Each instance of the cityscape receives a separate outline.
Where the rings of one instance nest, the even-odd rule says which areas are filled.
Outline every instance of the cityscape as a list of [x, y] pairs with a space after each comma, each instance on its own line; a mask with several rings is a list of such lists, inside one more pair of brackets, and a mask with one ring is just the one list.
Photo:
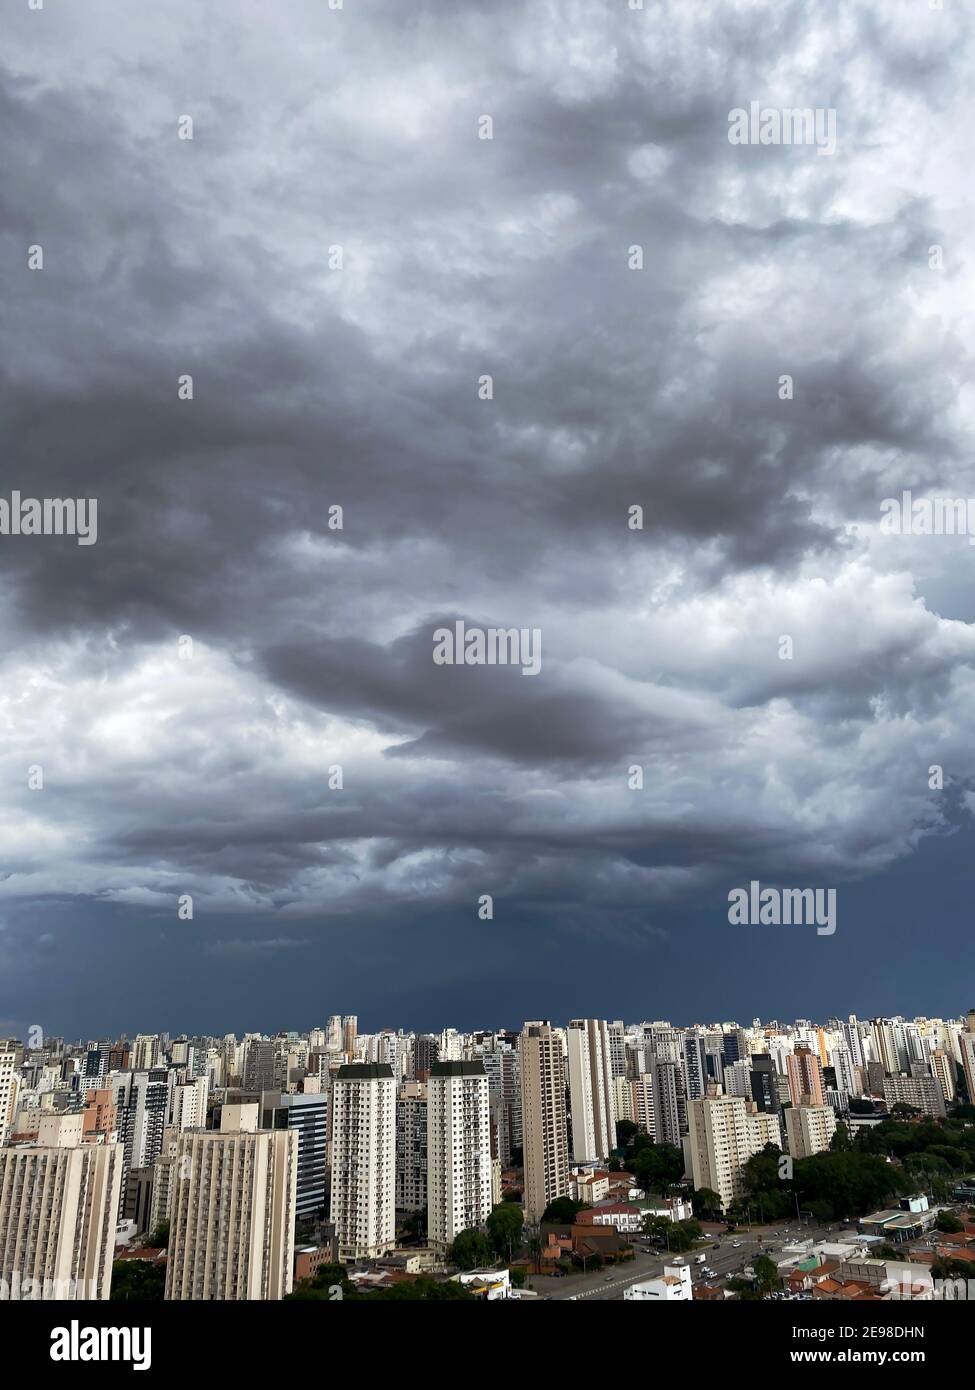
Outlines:
[[[542, 1304], [689, 1304], [654, 1319], [721, 1327], [769, 1373], [801, 1361], [933, 1364], [958, 1346], [952, 1303], [975, 1299], [975, 739], [975, 220], [970, 216], [975, 92], [974, 0], [5, 0], [0, 58], [0, 416], [0, 1302], [18, 1305], [14, 1341], [34, 1360], [184, 1375], [202, 1347], [226, 1375], [253, 1374], [256, 1345], [286, 1374], [321, 1375], [320, 1322], [374, 1304], [467, 1303], [472, 1322]], [[539, 1339], [539, 1376], [560, 1365]]]
[[0, 1041], [0, 1292], [11, 1301], [468, 1301], [815, 1302], [950, 1301], [974, 1296], [975, 1262], [975, 1008], [957, 1018], [849, 1018], [677, 1026], [665, 1021], [527, 1021], [519, 1030], [360, 1031], [355, 1015], [335, 1015], [308, 1032], [181, 1037], [158, 1033], [74, 1043], [44, 1035]]

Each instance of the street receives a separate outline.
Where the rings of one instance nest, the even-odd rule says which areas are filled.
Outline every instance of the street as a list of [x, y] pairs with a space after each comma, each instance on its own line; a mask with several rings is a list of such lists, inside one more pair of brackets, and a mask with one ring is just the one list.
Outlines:
[[[783, 1245], [799, 1240], [828, 1238], [830, 1228], [822, 1226], [803, 1227], [799, 1230], [779, 1227], [756, 1228], [714, 1238], [681, 1255], [682, 1262], [690, 1266], [694, 1285], [706, 1282], [716, 1287], [754, 1262], [764, 1247], [777, 1263]], [[561, 1301], [622, 1300], [625, 1288], [630, 1284], [661, 1275], [665, 1264], [672, 1263], [676, 1257], [646, 1252], [641, 1248], [642, 1237], [634, 1236], [636, 1254], [634, 1260], [589, 1274], [576, 1273], [560, 1278], [532, 1275], [531, 1285], [542, 1298]], [[706, 1266], [714, 1270], [719, 1278], [705, 1281], [703, 1274], [704, 1264], [694, 1264], [694, 1255], [704, 1252], [707, 1257]]]

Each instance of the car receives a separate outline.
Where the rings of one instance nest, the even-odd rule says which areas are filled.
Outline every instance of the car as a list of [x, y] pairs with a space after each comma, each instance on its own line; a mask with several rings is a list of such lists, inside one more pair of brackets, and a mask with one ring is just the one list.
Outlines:
[[611, 1274], [604, 1276], [604, 1282], [612, 1282], [615, 1277]]
[[742, 1242], [739, 1240], [734, 1240], [732, 1243], [732, 1248], [737, 1249], [741, 1247]]
[[714, 1249], [720, 1249], [720, 1242], [717, 1242], [712, 1245], [713, 1250]]

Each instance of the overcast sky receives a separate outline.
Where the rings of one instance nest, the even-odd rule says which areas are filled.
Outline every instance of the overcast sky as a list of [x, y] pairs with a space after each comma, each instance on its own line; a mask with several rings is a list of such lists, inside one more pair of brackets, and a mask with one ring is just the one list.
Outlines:
[[[0, 535], [0, 1032], [309, 1027], [331, 1012], [358, 1012], [363, 1026], [519, 1025], [526, 1016], [740, 1018], [902, 1010], [956, 1014], [971, 1005], [975, 550], [966, 537], [881, 535], [881, 501], [902, 495], [974, 498], [972, 135], [975, 95], [971, 21], [958, 1], [775, 1], [621, 0], [297, 0], [148, 4], [143, 0], [6, 0], [0, 103], [5, 447], [0, 496], [98, 498], [98, 541]], [[727, 891], [748, 882], [838, 889], [838, 930], [728, 925]], [[542, 670], [433, 664], [432, 632], [455, 622], [541, 630]], [[835, 111], [836, 150], [729, 143], [729, 112], [752, 103]], [[193, 896], [193, 920], [177, 919], [179, 895]]]

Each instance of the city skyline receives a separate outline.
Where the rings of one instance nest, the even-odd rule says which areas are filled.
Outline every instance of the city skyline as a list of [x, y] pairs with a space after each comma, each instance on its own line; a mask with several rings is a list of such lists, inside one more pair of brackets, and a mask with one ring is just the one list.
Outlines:
[[[0, 76], [6, 154], [3, 403], [9, 458], [0, 492], [0, 1025], [87, 1027], [97, 999], [122, 1023], [180, 999], [187, 1025], [219, 996], [223, 1018], [313, 1012], [321, 980], [373, 1018], [390, 1015], [403, 991], [418, 1022], [502, 999], [506, 1013], [633, 1010], [642, 995], [709, 1012], [814, 1012], [835, 997], [861, 1013], [922, 997], [945, 1009], [953, 975], [970, 968], [975, 630], [970, 315], [975, 244], [965, 209], [975, 53], [961, 8], [867, 0], [857, 6], [606, 0], [558, 7], [477, 0], [293, 0], [280, 12], [231, 0], [155, 5], [10, 6]], [[729, 923], [727, 893], [751, 882], [836, 896], [836, 931]]]

